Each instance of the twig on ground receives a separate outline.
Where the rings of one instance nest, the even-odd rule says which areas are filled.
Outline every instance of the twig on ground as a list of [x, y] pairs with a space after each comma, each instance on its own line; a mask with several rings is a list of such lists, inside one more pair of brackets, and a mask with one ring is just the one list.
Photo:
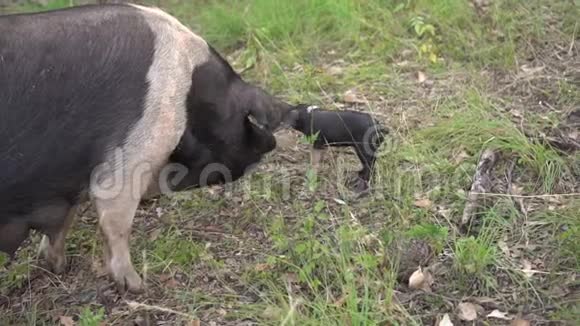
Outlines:
[[568, 193], [554, 194], [532, 195], [514, 195], [497, 193], [481, 192], [473, 192], [470, 194], [483, 195], [481, 196], [501, 197], [522, 198], [530, 199], [537, 198], [547, 198], [568, 197], [580, 197], [580, 193]]
[[512, 188], [513, 170], [515, 166], [516, 162], [512, 161], [506, 175], [507, 183], [506, 191], [507, 193], [510, 197], [509, 198], [513, 201], [515, 205], [520, 211], [523, 215], [527, 216], [527, 211], [524, 205], [522, 198], [518, 197], [513, 193]]
[[576, 22], [575, 24], [573, 33], [569, 48], [568, 53], [569, 56], [571, 56], [573, 55], [573, 51], [575, 46], [576, 32], [577, 31], [578, 23]]
[[462, 226], [466, 225], [470, 222], [473, 215], [477, 208], [477, 203], [480, 193], [487, 193], [491, 188], [491, 184], [490, 173], [496, 162], [498, 154], [493, 150], [487, 149], [482, 154], [480, 158], [469, 194], [467, 198], [467, 202], [464, 209], [461, 221]]
[[298, 163], [298, 160], [289, 155], [281, 153], [278, 156], [283, 159], [291, 163], [295, 163], [294, 164]]
[[84, 209], [80, 212], [81, 213], [77, 215], [81, 217], [91, 208], [91, 205], [86, 205]]
[[548, 142], [551, 146], [556, 148], [565, 152], [573, 152], [579, 150], [580, 150], [580, 143], [579, 143], [572, 139], [563, 137], [559, 138], [555, 137], [545, 137], [545, 141]]
[[[521, 213], [524, 217], [525, 220], [523, 225], [527, 224], [528, 218], [528, 209], [527, 209], [523, 199], [516, 197], [512, 196], [509, 197], [516, 207]], [[510, 195], [514, 195], [512, 188], [513, 170], [515, 167], [515, 161], [512, 161], [508, 170], [507, 175], [507, 183], [508, 181], [506, 192]], [[527, 246], [528, 242], [528, 234], [526, 229], [522, 227], [522, 232]]]
[[510, 165], [506, 175], [507, 187], [509, 193], [511, 193], [511, 188], [513, 180], [513, 171], [515, 167], [516, 163], [515, 159], [510, 162]]
[[509, 168], [506, 175], [507, 186], [507, 190], [508, 194], [512, 194], [511, 190], [513, 178], [513, 171], [515, 167], [516, 163], [516, 161], [514, 160], [512, 160]]
[[130, 308], [134, 310], [140, 309], [148, 311], [158, 311], [177, 315], [188, 318], [192, 320], [198, 320], [198, 318], [192, 315], [174, 310], [169, 308], [166, 308], [158, 306], [150, 305], [142, 303], [139, 303], [135, 301], [125, 300], [125, 302], [129, 307]]
[[564, 152], [570, 153], [575, 151], [580, 150], [580, 143], [571, 138], [568, 137], [559, 132], [559, 137], [543, 135], [538, 135], [532, 134], [524, 130], [524, 135], [527, 137], [540, 142], [540, 143], [544, 142], [557, 149]]
[[293, 320], [294, 316], [294, 314], [297, 308], [302, 302], [303, 301], [299, 298], [295, 299], [292, 297], [292, 291], [291, 286], [288, 282], [286, 285], [287, 286], [289, 305], [290, 303], [290, 308], [286, 316], [282, 322], [281, 325], [283, 326], [287, 324], [290, 320], [292, 320], [292, 324], [294, 324]]

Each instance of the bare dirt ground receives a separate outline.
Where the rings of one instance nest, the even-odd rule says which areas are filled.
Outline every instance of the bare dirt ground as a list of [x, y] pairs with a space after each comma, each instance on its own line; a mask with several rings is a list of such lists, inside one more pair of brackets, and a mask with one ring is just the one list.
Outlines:
[[[235, 195], [224, 199], [205, 188], [196, 194], [180, 194], [176, 198], [156, 200], [143, 204], [136, 219], [133, 240], [141, 250], [169, 227], [175, 227], [189, 239], [208, 249], [199, 260], [183, 273], [159, 272], [147, 276], [148, 292], [141, 296], [121, 296], [104, 274], [98, 261], [99, 245], [92, 240], [73, 241], [69, 249], [70, 269], [63, 275], [54, 275], [42, 268], [40, 262], [31, 261], [14, 287], [0, 297], [4, 318], [25, 323], [24, 319], [15, 317], [29, 315], [32, 308], [40, 317], [55, 321], [70, 314], [71, 308], [86, 306], [102, 307], [107, 317], [103, 324], [170, 325], [189, 316], [208, 325], [248, 325], [256, 323], [249, 317], [254, 308], [231, 318], [231, 311], [260, 302], [260, 290], [244, 280], [244, 273], [260, 264], [272, 246], [268, 233], [260, 219], [279, 214], [290, 222], [301, 217], [294, 214], [291, 201], [278, 207], [256, 200], [245, 200]], [[560, 100], [551, 93], [550, 87], [556, 79], [577, 75], [580, 71], [580, 64], [576, 59], [563, 62], [557, 53], [548, 53], [528, 63], [531, 67], [544, 67], [537, 75], [502, 75], [485, 72], [493, 82], [494, 92], [503, 98], [512, 99], [507, 108], [517, 120], [528, 111], [559, 114], [551, 104]], [[433, 98], [463, 84], [461, 76], [453, 75], [432, 81], [428, 86], [416, 88], [413, 74], [402, 75], [416, 92], [407, 101], [395, 102], [385, 99], [371, 102], [387, 125], [407, 129], [419, 128], [431, 122], [421, 119], [429, 105], [420, 102], [433, 103]], [[512, 289], [506, 287], [494, 298], [475, 298], [480, 305], [491, 310], [499, 308], [506, 301], [537, 325], [560, 324], [546, 320], [545, 312], [553, 308], [550, 302], [557, 300], [580, 300], [575, 273], [570, 273], [569, 283], [550, 284], [551, 275], [536, 275], [535, 284], [546, 286], [531, 305], [526, 301], [515, 304]], [[308, 146], [299, 143], [299, 137], [295, 132], [285, 131], [280, 134], [280, 146], [261, 166], [262, 174], [275, 173], [282, 166], [290, 173], [285, 177], [301, 180], [309, 165]], [[422, 319], [432, 319], [438, 312], [433, 310], [432, 300], [439, 300], [440, 310], [463, 299], [452, 292], [447, 292], [444, 285], [427, 295], [410, 291], [402, 285], [396, 295], [401, 304], [422, 315]], [[538, 269], [550, 264], [550, 248], [542, 248], [541, 238], [525, 239], [525, 248], [536, 247], [528, 257]], [[332, 198], [343, 198], [333, 181], [335, 177], [331, 174], [326, 176], [328, 184], [316, 195], [317, 199], [328, 199], [330, 211], [340, 211], [340, 205]], [[89, 209], [78, 220], [74, 237], [90, 236], [97, 230], [94, 213]], [[376, 221], [368, 206], [368, 198], [348, 202], [357, 213], [357, 219], [369, 226], [383, 221]], [[187, 209], [176, 219], [165, 220], [168, 215], [181, 214], [179, 206], [189, 196], [194, 196], [208, 203], [196, 203], [193, 209]], [[563, 120], [569, 129], [578, 132], [578, 119], [570, 111], [568, 120]], [[577, 174], [575, 180], [569, 180], [565, 187], [571, 192], [580, 192], [580, 183]], [[444, 278], [449, 258], [443, 252], [439, 258], [443, 269], [437, 276]], [[313, 201], [308, 194], [297, 194], [291, 199], [307, 202]], [[542, 205], [545, 199], [538, 199], [526, 205]], [[39, 241], [36, 237], [29, 246], [34, 248]], [[509, 249], [517, 252], [524, 248], [517, 246]], [[356, 161], [351, 157], [351, 166], [355, 168]], [[139, 258], [140, 252], [136, 248], [134, 255]], [[541, 232], [533, 236], [550, 236]], [[513, 176], [515, 181], [526, 176]], [[506, 193], [501, 189], [496, 189], [497, 193]]]

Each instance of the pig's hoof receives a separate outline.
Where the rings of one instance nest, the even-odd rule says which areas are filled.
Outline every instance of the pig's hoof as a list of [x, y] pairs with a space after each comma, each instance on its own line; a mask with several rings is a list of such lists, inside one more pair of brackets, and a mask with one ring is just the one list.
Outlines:
[[134, 270], [132, 266], [127, 266], [123, 268], [119, 268], [115, 271], [113, 271], [113, 278], [115, 282], [120, 293], [124, 293], [129, 292], [135, 294], [140, 294], [144, 292], [144, 285], [142, 280], [138, 273]]
[[45, 235], [42, 239], [39, 248], [38, 252], [38, 256], [42, 257], [46, 262], [48, 266], [49, 270], [56, 274], [63, 274], [66, 269], [66, 259], [65, 255], [64, 250], [59, 250], [50, 244], [49, 238]]
[[370, 190], [369, 183], [369, 182], [357, 176], [357, 177], [352, 178], [349, 183], [351, 189], [357, 194], [361, 195], [366, 193]]

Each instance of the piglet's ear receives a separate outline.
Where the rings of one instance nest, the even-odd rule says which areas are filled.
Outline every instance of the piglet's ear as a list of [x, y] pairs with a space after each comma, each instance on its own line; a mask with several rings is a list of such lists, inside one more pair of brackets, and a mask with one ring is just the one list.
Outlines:
[[282, 118], [282, 126], [286, 128], [288, 127], [293, 128], [298, 128], [298, 122], [300, 118], [300, 113], [305, 111], [310, 114], [313, 110], [318, 108], [318, 107], [311, 105], [301, 103], [292, 107], [285, 112]]
[[266, 153], [272, 151], [276, 146], [276, 139], [272, 132], [268, 129], [266, 123], [263, 122], [250, 112], [247, 117], [247, 124], [250, 130], [250, 145], [259, 153]]

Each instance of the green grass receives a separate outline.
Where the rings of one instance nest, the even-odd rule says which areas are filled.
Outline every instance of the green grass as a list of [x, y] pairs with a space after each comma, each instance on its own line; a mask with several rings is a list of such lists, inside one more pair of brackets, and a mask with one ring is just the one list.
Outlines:
[[455, 253], [456, 257], [455, 262], [455, 268], [459, 271], [460, 275], [473, 276], [477, 278], [491, 278], [487, 269], [495, 263], [496, 263], [496, 249], [485, 239], [471, 237], [466, 238], [460, 238], [455, 243]]
[[75, 5], [75, 0], [51, 0], [47, 1], [46, 5], [40, 4], [42, 3], [31, 1], [27, 1], [29, 2], [24, 1], [18, 9], [19, 12], [32, 12], [45, 11], [63, 8], [69, 7]]
[[[315, 230], [329, 223], [330, 216], [323, 212], [324, 207], [320, 206], [309, 213], [299, 225], [293, 226], [285, 225], [282, 219], [278, 219], [273, 222], [270, 233], [275, 242], [276, 256], [269, 256], [268, 261], [276, 272], [291, 280], [286, 284], [279, 282], [278, 276], [271, 271], [250, 274], [248, 281], [262, 283], [272, 295], [267, 302], [270, 307], [279, 307], [275, 314], [267, 317], [266, 323], [276, 324], [289, 320], [292, 324], [309, 325], [337, 325], [345, 323], [355, 325], [397, 324], [401, 322], [410, 322], [414, 325], [413, 319], [402, 319], [394, 313], [402, 308], [392, 301], [394, 278], [393, 271], [385, 270], [381, 263], [383, 252], [381, 246], [375, 243], [374, 250], [369, 250], [368, 230], [357, 225], [344, 224], [333, 233], [327, 234]], [[302, 289], [295, 292], [291, 289]]]
[[551, 236], [554, 240], [557, 251], [553, 257], [558, 263], [573, 270], [580, 270], [580, 245], [577, 240], [580, 233], [580, 219], [578, 213], [580, 209], [579, 201], [576, 201], [565, 207], [557, 210], [542, 211], [533, 216], [534, 220], [545, 221], [549, 222], [553, 227]]
[[99, 326], [104, 320], [105, 315], [104, 310], [104, 308], [100, 308], [95, 312], [88, 307], [85, 307], [79, 317], [79, 325], [82, 326]]
[[[495, 1], [486, 16], [479, 17], [466, 0], [431, 0], [401, 1], [369, 0], [361, 1], [343, 0], [335, 1], [323, 0], [299, 1], [267, 0], [229, 2], [217, 1], [206, 7], [196, 20], [204, 36], [219, 47], [227, 49], [250, 42], [271, 51], [293, 52], [314, 57], [316, 52], [327, 51], [329, 47], [341, 53], [350, 53], [362, 57], [374, 57], [380, 53], [385, 59], [402, 47], [419, 48], [427, 34], [419, 36], [412, 22], [419, 18], [432, 27], [435, 45], [444, 58], [485, 65], [509, 66], [515, 63], [518, 42], [545, 35], [546, 22], [543, 17], [564, 13], [567, 19], [559, 24], [566, 34], [572, 35], [574, 24], [569, 18], [578, 10], [574, 5], [559, 1], [557, 5], [550, 5], [540, 1]], [[532, 14], [534, 10], [547, 12], [545, 16]]]
[[439, 254], [444, 248], [448, 239], [448, 229], [447, 227], [430, 224], [420, 223], [422, 224], [417, 224], [411, 227], [406, 233], [407, 236], [412, 239], [418, 239], [427, 241], [433, 248]]
[[486, 148], [498, 150], [508, 156], [514, 154], [518, 157], [518, 163], [524, 167], [531, 170], [537, 178], [536, 183], [539, 189], [544, 192], [551, 192], [566, 169], [566, 163], [557, 151], [544, 144], [530, 139], [507, 118], [505, 114], [498, 112], [498, 106], [477, 92], [469, 91], [461, 96], [462, 100], [454, 101], [440, 109], [441, 120], [433, 127], [424, 129], [418, 133], [416, 142], [426, 144], [421, 146], [419, 155], [424, 159], [429, 160], [434, 156], [450, 160], [454, 150], [463, 148], [471, 151], [470, 155], [477, 155]]
[[170, 267], [175, 266], [182, 270], [188, 270], [194, 264], [199, 263], [201, 258], [204, 254], [205, 249], [202, 244], [197, 243], [191, 239], [188, 233], [174, 227], [169, 227], [154, 241], [152, 241], [149, 253], [150, 261], [148, 261], [149, 267], [152, 272], [159, 272], [165, 270]]
[[[244, 39], [250, 42], [255, 42], [270, 49], [278, 48], [282, 46], [304, 50], [313, 50], [317, 47], [321, 46], [320, 41], [335, 46], [352, 46], [360, 42], [360, 34], [363, 23], [360, 19], [365, 8], [361, 5], [349, 0], [332, 1], [328, 0], [300, 1], [295, 2], [258, 0], [250, 3], [242, 2], [232, 4], [219, 2], [203, 11], [199, 18], [200, 26], [208, 26], [206, 37], [214, 42], [220, 47], [233, 46]], [[221, 25], [214, 27], [217, 22]]]
[[[518, 51], [532, 40], [541, 40], [546, 37], [545, 22], [530, 13], [539, 6], [551, 16], [564, 14], [568, 17], [576, 8], [571, 4], [548, 5], [539, 0], [495, 1], [487, 14], [480, 18], [464, 0], [426, 0], [410, 1], [376, 0], [355, 1], [305, 0], [290, 1], [278, 0], [231, 1], [216, 1], [195, 5], [173, 1], [166, 4], [167, 9], [193, 28], [224, 53], [240, 50], [233, 59], [239, 69], [255, 67], [247, 73], [249, 78], [268, 84], [268, 88], [295, 101], [321, 102], [325, 100], [316, 94], [322, 89], [328, 92], [343, 91], [361, 82], [368, 84], [383, 81], [385, 74], [392, 74], [392, 64], [404, 60], [401, 56], [404, 51], [411, 51], [411, 57], [427, 69], [440, 70], [447, 65], [499, 68], [514, 68], [521, 55]], [[343, 78], [337, 79], [319, 66], [322, 60], [327, 63], [337, 59], [345, 60]], [[575, 22], [563, 21], [557, 27], [568, 31]], [[571, 38], [573, 33], [567, 32], [558, 36]], [[426, 28], [420, 28], [416, 21], [421, 21]]]

